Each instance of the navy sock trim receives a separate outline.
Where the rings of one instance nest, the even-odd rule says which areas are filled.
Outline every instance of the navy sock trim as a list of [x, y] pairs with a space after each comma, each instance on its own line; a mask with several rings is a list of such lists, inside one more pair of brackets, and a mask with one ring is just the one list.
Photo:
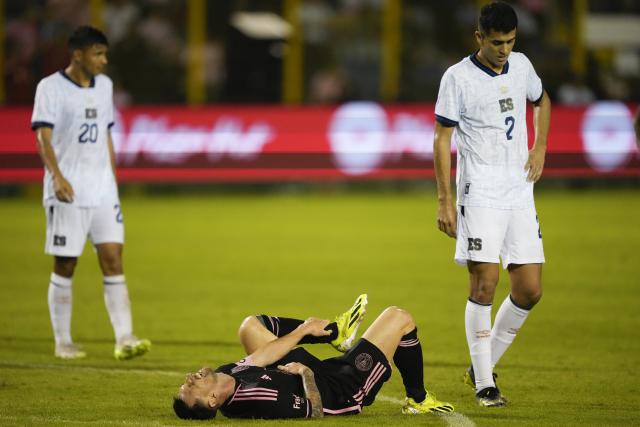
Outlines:
[[525, 311], [529, 311], [532, 309], [530, 308], [526, 308], [521, 306], [515, 302], [511, 294], [509, 294], [509, 298], [512, 304], [518, 308]]
[[55, 282], [52, 280], [50, 280], [50, 283], [56, 287], [63, 288], [69, 288], [72, 286], [65, 286]]
[[481, 306], [492, 306], [492, 303], [484, 304], [485, 303], [480, 303], [476, 301], [474, 301], [470, 296], [467, 300], [474, 304]]

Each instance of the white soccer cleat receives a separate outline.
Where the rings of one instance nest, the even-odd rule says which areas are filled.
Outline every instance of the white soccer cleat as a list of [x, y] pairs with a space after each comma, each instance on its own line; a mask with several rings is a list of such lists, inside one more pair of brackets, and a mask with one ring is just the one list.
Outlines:
[[82, 351], [79, 347], [72, 343], [64, 343], [62, 344], [56, 344], [55, 349], [55, 357], [63, 359], [78, 359], [86, 357], [86, 352]]

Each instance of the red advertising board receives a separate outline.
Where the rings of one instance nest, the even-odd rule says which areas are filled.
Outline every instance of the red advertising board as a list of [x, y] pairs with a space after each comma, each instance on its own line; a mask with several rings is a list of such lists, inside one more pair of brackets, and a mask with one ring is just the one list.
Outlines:
[[[308, 107], [292, 108], [280, 106], [240, 107], [231, 106], [198, 108], [178, 107], [137, 107], [118, 112], [112, 131], [118, 157], [119, 180], [145, 182], [226, 181], [262, 181], [433, 178], [433, 159], [434, 105], [384, 106], [370, 102], [357, 102], [330, 108]], [[544, 176], [575, 177], [619, 176], [640, 176], [640, 157], [633, 133], [631, 107], [617, 102], [600, 102], [585, 108], [554, 107], [548, 142], [548, 152]], [[42, 166], [37, 154], [34, 135], [30, 128], [31, 109], [0, 109], [0, 183], [38, 181], [42, 176]], [[530, 141], [534, 139], [529, 117]]]

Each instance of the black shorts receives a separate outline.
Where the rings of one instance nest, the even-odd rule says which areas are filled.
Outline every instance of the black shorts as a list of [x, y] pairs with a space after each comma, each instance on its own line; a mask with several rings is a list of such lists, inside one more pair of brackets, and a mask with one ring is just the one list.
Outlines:
[[382, 351], [366, 339], [360, 338], [349, 352], [337, 357], [321, 360], [312, 355], [302, 348], [296, 348], [275, 364], [285, 364], [291, 362], [298, 362], [304, 364], [313, 370], [316, 382], [321, 395], [325, 414], [342, 415], [359, 413], [362, 407], [371, 405], [383, 384], [390, 378], [392, 369], [386, 357]]
[[339, 386], [342, 391], [343, 398], [350, 397], [362, 406], [368, 406], [372, 404], [376, 395], [384, 383], [391, 377], [392, 369], [384, 353], [378, 347], [362, 337], [350, 350], [341, 356], [324, 360], [324, 364], [329, 368], [329, 379], [334, 381], [334, 386]]

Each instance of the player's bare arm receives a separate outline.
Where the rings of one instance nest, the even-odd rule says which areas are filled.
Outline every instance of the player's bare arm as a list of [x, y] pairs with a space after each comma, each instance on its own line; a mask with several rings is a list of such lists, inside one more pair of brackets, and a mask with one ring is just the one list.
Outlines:
[[451, 140], [454, 127], [446, 127], [437, 122], [436, 123], [434, 141], [434, 164], [436, 177], [438, 197], [438, 211], [437, 222], [439, 230], [443, 232], [452, 238], [456, 238], [457, 219], [454, 205], [450, 179], [451, 175]]
[[283, 365], [277, 366], [281, 371], [296, 375], [300, 375], [301, 376], [306, 398], [311, 402], [312, 411], [311, 416], [312, 418], [323, 417], [324, 414], [323, 409], [321, 396], [315, 381], [315, 377], [313, 372], [309, 367], [297, 362], [292, 362], [282, 366]]
[[527, 180], [531, 182], [537, 182], [541, 176], [543, 170], [547, 145], [547, 138], [550, 122], [551, 102], [545, 90], [540, 101], [534, 105], [533, 123], [535, 134], [535, 139], [534, 144], [529, 153], [528, 159], [524, 167], [528, 172]]
[[246, 362], [254, 366], [263, 367], [270, 365], [283, 357], [296, 346], [303, 337], [307, 335], [319, 336], [327, 336], [332, 333], [324, 329], [330, 322], [327, 320], [313, 318], [309, 318], [303, 323], [290, 333], [275, 340], [269, 342], [265, 345], [257, 350], [246, 358]]
[[107, 139], [110, 158], [113, 175], [117, 183], [117, 173], [116, 158], [111, 132], [110, 128], [107, 132]]
[[58, 200], [69, 203], [74, 201], [74, 192], [71, 185], [62, 174], [59, 168], [55, 153], [51, 144], [52, 134], [52, 129], [48, 127], [41, 127], [36, 131], [37, 141], [37, 145], [40, 156], [45, 166], [50, 172], [52, 175], [55, 194]]

